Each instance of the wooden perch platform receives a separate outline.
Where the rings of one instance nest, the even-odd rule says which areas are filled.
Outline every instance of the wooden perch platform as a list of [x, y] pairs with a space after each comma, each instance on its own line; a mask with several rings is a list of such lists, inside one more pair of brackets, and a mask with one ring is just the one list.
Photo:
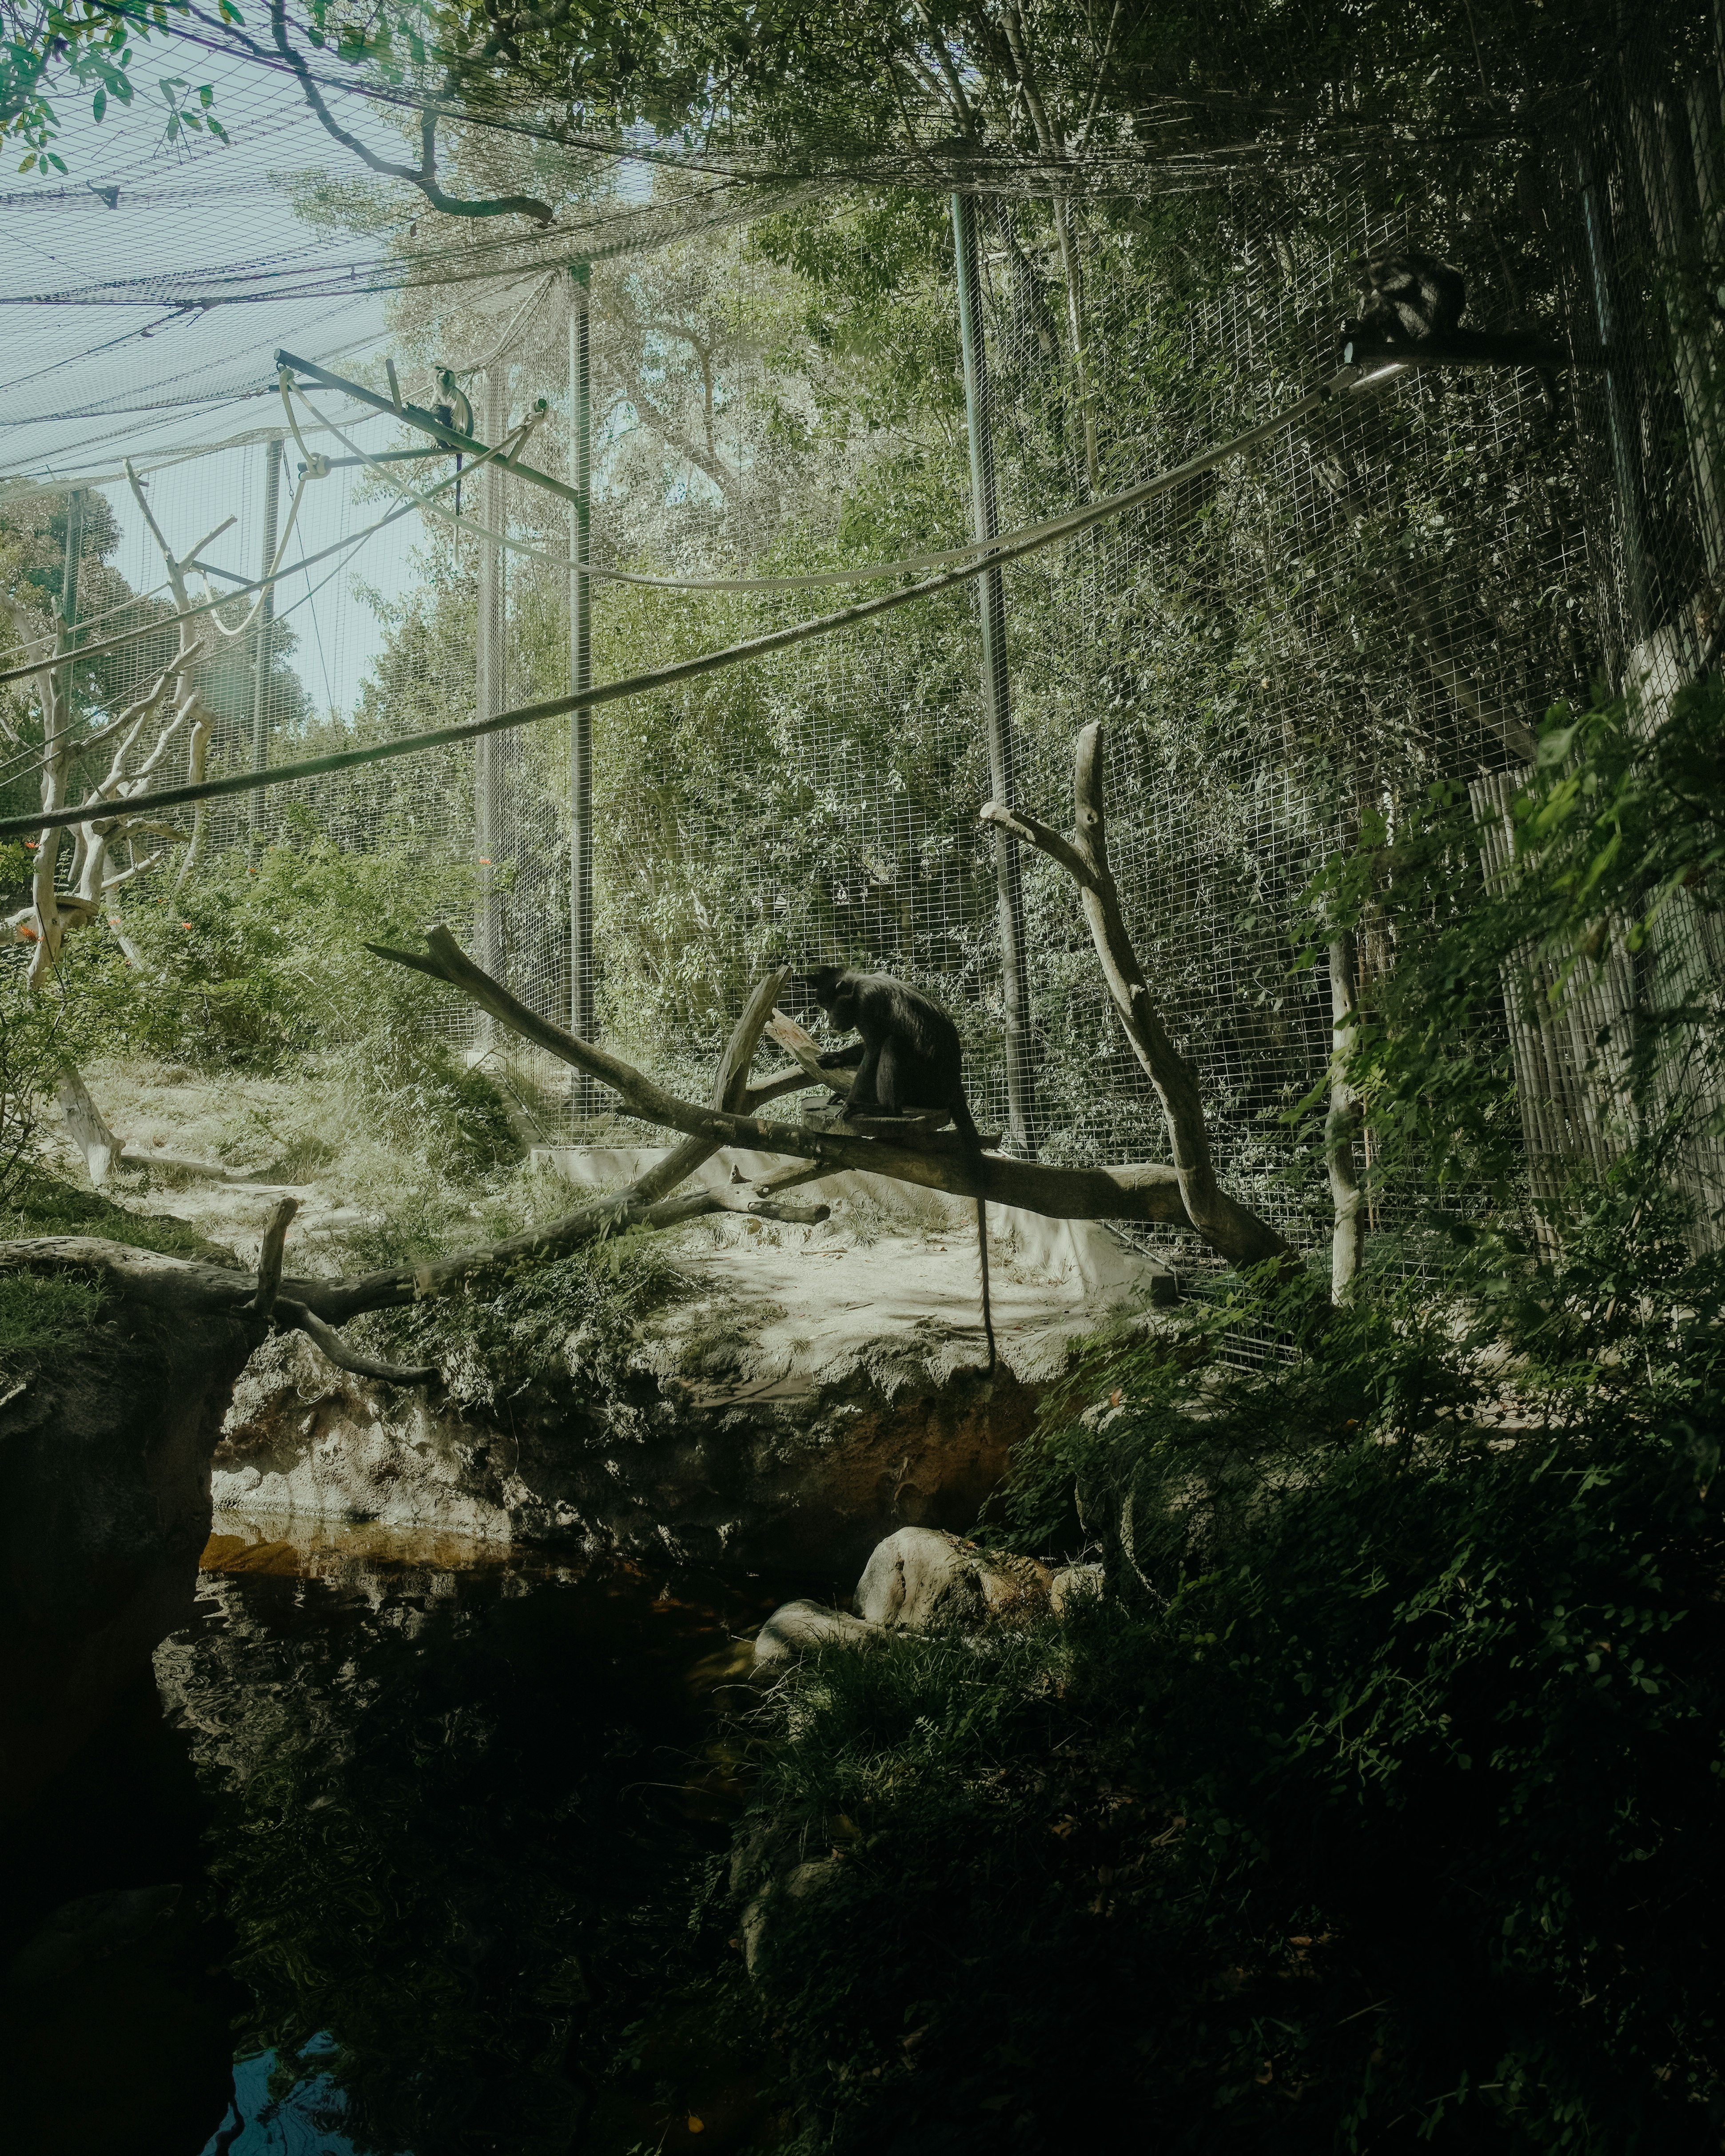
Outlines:
[[[844, 1107], [804, 1107], [800, 1118], [802, 1128], [817, 1132], [849, 1132], [928, 1150], [971, 1152], [968, 1142], [950, 1128], [951, 1112], [940, 1109], [909, 1109], [893, 1114], [848, 1116]], [[978, 1133], [983, 1150], [997, 1147], [1004, 1133]]]

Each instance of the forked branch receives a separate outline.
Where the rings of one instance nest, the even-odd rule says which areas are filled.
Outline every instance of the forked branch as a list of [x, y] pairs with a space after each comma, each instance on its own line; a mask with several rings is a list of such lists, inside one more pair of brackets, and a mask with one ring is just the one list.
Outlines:
[[981, 817], [1014, 840], [1034, 846], [1074, 878], [1108, 991], [1135, 1053], [1156, 1091], [1164, 1117], [1180, 1191], [1190, 1224], [1219, 1255], [1237, 1267], [1274, 1263], [1298, 1270], [1301, 1259], [1275, 1228], [1223, 1190], [1214, 1173], [1197, 1072], [1169, 1040], [1130, 938], [1107, 853], [1101, 726], [1092, 723], [1080, 732], [1075, 753], [1075, 832], [1069, 837], [1001, 803], [985, 803]]
[[[446, 927], [430, 930], [426, 956], [368, 944], [376, 955], [447, 982], [509, 1029], [610, 1088], [631, 1115], [705, 1142], [709, 1152], [726, 1144], [818, 1163], [828, 1170], [858, 1170], [1060, 1219], [1143, 1219], [1189, 1226], [1176, 1169], [1159, 1163], [1135, 1163], [1092, 1168], [1064, 1168], [971, 1152], [958, 1139], [901, 1143], [890, 1137], [819, 1131], [687, 1101], [670, 1092], [620, 1058], [559, 1028], [529, 1009], [466, 957]], [[752, 1101], [765, 1096], [764, 1087], [747, 1096]]]
[[[329, 135], [380, 176], [403, 180], [418, 189], [431, 207], [447, 214], [472, 218], [523, 214], [544, 227], [554, 223], [555, 213], [549, 205], [534, 198], [520, 195], [475, 200], [450, 197], [437, 181], [435, 138], [438, 114], [429, 107], [421, 107], [421, 162], [417, 168], [381, 158], [335, 120], [302, 56], [294, 46], [289, 35], [283, 0], [272, 0], [270, 23], [275, 51], [294, 71], [306, 103]], [[241, 38], [255, 53], [262, 49], [249, 38]]]

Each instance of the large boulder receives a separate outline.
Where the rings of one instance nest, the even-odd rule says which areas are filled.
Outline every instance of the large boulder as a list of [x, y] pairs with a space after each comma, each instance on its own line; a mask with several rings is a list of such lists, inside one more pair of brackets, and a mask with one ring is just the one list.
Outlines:
[[1047, 1605], [1051, 1574], [1036, 1560], [988, 1553], [955, 1534], [919, 1527], [901, 1528], [876, 1545], [859, 1584], [856, 1600], [865, 1625], [921, 1630], [934, 1625], [974, 1625], [1005, 1614], [1029, 1614]]
[[1105, 1568], [1099, 1562], [1065, 1566], [1055, 1570], [1050, 1581], [1050, 1604], [1056, 1615], [1064, 1619], [1081, 1602], [1101, 1597], [1106, 1589]]
[[877, 1629], [850, 1615], [802, 1599], [781, 1606], [763, 1625], [755, 1640], [754, 1670], [757, 1674], [777, 1671], [809, 1649], [834, 1643], [860, 1644], [878, 1635]]

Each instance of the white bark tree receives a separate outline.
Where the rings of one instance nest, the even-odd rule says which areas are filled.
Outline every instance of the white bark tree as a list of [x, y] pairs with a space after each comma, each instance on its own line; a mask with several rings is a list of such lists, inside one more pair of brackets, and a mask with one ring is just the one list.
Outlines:
[[[29, 946], [24, 983], [33, 994], [49, 985], [69, 936], [81, 928], [113, 933], [131, 966], [142, 968], [143, 955], [125, 933], [114, 900], [119, 889], [154, 871], [172, 872], [174, 890], [182, 889], [194, 870], [203, 835], [206, 810], [199, 803], [188, 824], [127, 811], [127, 802], [164, 782], [163, 765], [183, 752], [185, 776], [194, 783], [204, 775], [213, 720], [199, 687], [199, 674], [222, 641], [235, 641], [250, 634], [260, 601], [231, 626], [213, 610], [192, 615], [201, 599], [187, 580], [202, 551], [235, 521], [230, 515], [182, 555], [175, 554], [148, 504], [145, 487], [126, 460], [131, 489], [163, 559], [176, 620], [177, 649], [142, 694], [110, 716], [84, 721], [72, 690], [75, 631], [54, 609], [32, 607], [20, 594], [0, 592], [0, 605], [28, 660], [41, 658], [33, 680], [41, 725], [38, 756], [41, 806], [45, 812], [66, 807], [74, 798], [74, 775], [106, 751], [100, 777], [80, 779], [90, 815], [69, 829], [47, 828], [36, 843], [28, 901], [0, 920], [0, 947]], [[225, 1178], [223, 1167], [126, 1144], [107, 1127], [75, 1067], [61, 1070], [57, 1095], [94, 1183], [101, 1183], [116, 1158], [131, 1157]], [[16, 748], [33, 746], [0, 717]]]

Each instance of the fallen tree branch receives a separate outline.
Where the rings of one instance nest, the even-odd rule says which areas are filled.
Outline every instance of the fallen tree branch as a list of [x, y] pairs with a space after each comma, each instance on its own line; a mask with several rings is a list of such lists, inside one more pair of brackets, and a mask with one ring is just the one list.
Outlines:
[[400, 1385], [412, 1385], [429, 1383], [439, 1375], [431, 1366], [399, 1366], [350, 1348], [334, 1328], [303, 1305], [281, 1297], [275, 1306], [288, 1328], [303, 1331], [330, 1362], [349, 1373]]
[[[425, 1382], [432, 1373], [391, 1365], [347, 1348], [331, 1329], [366, 1312], [408, 1306], [483, 1274], [537, 1263], [633, 1226], [663, 1229], [717, 1211], [809, 1224], [828, 1217], [826, 1206], [787, 1204], [777, 1193], [837, 1170], [855, 1169], [1065, 1219], [1131, 1218], [1189, 1225], [1176, 1169], [1157, 1163], [1077, 1169], [895, 1143], [891, 1139], [803, 1129], [742, 1111], [746, 1102], [778, 1087], [788, 1073], [751, 1089], [747, 1075], [764, 1026], [793, 1050], [803, 1079], [818, 1082], [800, 1064], [814, 1044], [773, 1007], [786, 975], [771, 974], [754, 989], [719, 1062], [711, 1107], [673, 1096], [624, 1061], [543, 1021], [464, 956], [446, 928], [431, 931], [427, 957], [370, 946], [379, 956], [426, 973], [461, 990], [511, 1029], [610, 1086], [632, 1112], [685, 1136], [625, 1189], [500, 1243], [406, 1266], [336, 1280], [280, 1276], [273, 1308], [276, 1317], [305, 1332], [338, 1368], [397, 1384]], [[136, 1302], [168, 1312], [229, 1315], [263, 1332], [259, 1304], [270, 1269], [266, 1250], [258, 1277], [90, 1237], [62, 1235], [0, 1244], [0, 1270], [69, 1269], [94, 1273]], [[715, 1152], [726, 1144], [783, 1155], [798, 1165], [763, 1178], [747, 1199], [722, 1190], [676, 1191]], [[820, 1085], [847, 1081], [849, 1072], [818, 1072]]]
[[285, 1186], [265, 1180], [252, 1172], [234, 1169], [224, 1164], [173, 1152], [164, 1148], [127, 1141], [121, 1146], [118, 1158], [122, 1166], [162, 1168], [262, 1192]]
[[1080, 731], [1075, 756], [1075, 831], [1070, 839], [1021, 812], [993, 802], [983, 805], [980, 818], [1014, 839], [1035, 847], [1075, 879], [1106, 983], [1132, 1045], [1161, 1103], [1186, 1214], [1191, 1225], [1219, 1255], [1240, 1267], [1273, 1261], [1293, 1271], [1302, 1269], [1299, 1255], [1272, 1226], [1223, 1190], [1214, 1173], [1197, 1073], [1168, 1038], [1127, 932], [1107, 853], [1101, 726], [1094, 722]]
[[819, 1162], [827, 1169], [856, 1169], [1060, 1219], [1139, 1219], [1189, 1226], [1178, 1169], [1156, 1163], [1093, 1168], [1063, 1168], [963, 1150], [922, 1150], [885, 1138], [817, 1131], [699, 1106], [671, 1093], [609, 1051], [579, 1040], [531, 1011], [467, 957], [447, 928], [439, 925], [428, 932], [428, 957], [367, 943], [376, 956], [412, 968], [455, 987], [505, 1026], [607, 1085], [639, 1118], [710, 1141], [712, 1149], [725, 1144]]

